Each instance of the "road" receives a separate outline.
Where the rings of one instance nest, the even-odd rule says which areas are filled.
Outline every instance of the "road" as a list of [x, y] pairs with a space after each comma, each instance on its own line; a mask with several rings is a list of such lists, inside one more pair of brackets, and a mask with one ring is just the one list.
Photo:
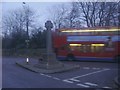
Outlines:
[[[110, 63], [90, 62], [84, 62], [62, 61], [64, 63], [71, 64], [75, 64], [80, 65], [80, 68], [78, 69], [65, 72], [50, 74], [36, 73], [23, 68], [16, 65], [15, 62], [18, 61], [24, 60], [25, 61], [27, 59], [20, 57], [3, 57], [2, 60], [2, 80], [3, 78], [2, 83], [3, 88], [111, 88], [109, 89], [115, 88], [114, 83], [114, 79], [117, 75], [118, 77], [118, 64], [114, 63]], [[32, 59], [31, 57], [30, 61], [36, 61], [36, 59]]]

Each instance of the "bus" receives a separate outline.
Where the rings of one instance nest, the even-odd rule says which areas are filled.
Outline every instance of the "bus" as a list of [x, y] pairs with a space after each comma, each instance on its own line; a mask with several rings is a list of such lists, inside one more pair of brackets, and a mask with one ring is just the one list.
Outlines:
[[120, 27], [93, 27], [91, 28], [83, 28], [75, 29], [77, 28], [67, 29], [69, 28], [65, 29], [65, 28], [55, 31], [52, 38], [53, 38], [53, 47], [55, 51], [56, 55], [59, 60], [72, 60], [89, 61], [115, 61], [119, 60], [115, 58], [118, 58], [120, 55]]

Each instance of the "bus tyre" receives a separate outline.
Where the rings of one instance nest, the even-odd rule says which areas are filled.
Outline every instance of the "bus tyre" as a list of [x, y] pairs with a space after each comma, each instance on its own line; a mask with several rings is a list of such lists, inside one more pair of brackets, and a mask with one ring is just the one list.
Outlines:
[[117, 63], [120, 63], [120, 55], [118, 55], [114, 57], [114, 61]]

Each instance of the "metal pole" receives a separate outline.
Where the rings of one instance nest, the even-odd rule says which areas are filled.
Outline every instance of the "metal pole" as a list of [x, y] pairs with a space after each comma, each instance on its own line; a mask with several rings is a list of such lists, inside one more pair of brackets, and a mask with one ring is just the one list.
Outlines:
[[[29, 32], [28, 21], [28, 17], [27, 13], [28, 15], [27, 11], [27, 7], [25, 6], [26, 4], [27, 3], [23, 2], [23, 7], [25, 11], [25, 15], [26, 27], [26, 34], [27, 38], [26, 36], [26, 42], [25, 40], [26, 44], [27, 54], [28, 54], [29, 43]], [[29, 55], [28, 55], [27, 56], [27, 60], [26, 58], [27, 64], [29, 60]]]

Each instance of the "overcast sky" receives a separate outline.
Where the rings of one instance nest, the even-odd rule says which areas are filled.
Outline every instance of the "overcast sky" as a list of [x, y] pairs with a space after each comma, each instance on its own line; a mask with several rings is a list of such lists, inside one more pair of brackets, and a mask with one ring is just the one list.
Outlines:
[[[36, 12], [36, 16], [39, 18], [38, 21], [35, 22], [38, 22], [39, 20], [39, 22], [43, 27], [44, 25], [44, 23], [45, 21], [50, 19], [51, 18], [50, 15], [50, 11], [49, 13], [50, 7], [52, 10], [52, 7], [63, 3], [62, 1], [62, 3], [58, 2], [26, 2], [25, 6], [26, 5], [29, 6], [31, 8]], [[9, 11], [15, 10], [21, 8], [23, 8], [23, 3], [21, 2], [3, 2], [2, 5], [2, 12], [3, 16], [7, 14], [8, 12], [9, 14]]]

